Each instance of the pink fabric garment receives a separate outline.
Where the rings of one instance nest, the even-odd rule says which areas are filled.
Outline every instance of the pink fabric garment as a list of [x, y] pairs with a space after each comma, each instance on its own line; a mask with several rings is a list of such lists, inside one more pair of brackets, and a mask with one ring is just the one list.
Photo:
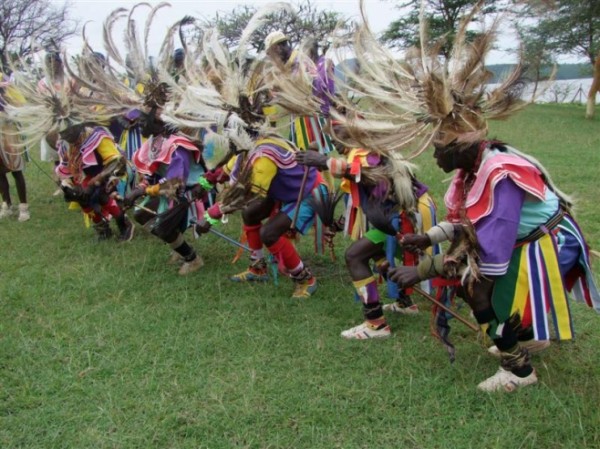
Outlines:
[[[464, 206], [467, 212], [467, 217], [474, 223], [489, 215], [494, 206], [494, 200], [493, 191], [498, 182], [508, 177], [525, 191], [542, 201], [544, 200], [547, 187], [538, 168], [524, 158], [511, 154], [500, 153], [491, 154], [484, 158], [481, 166], [475, 175], [476, 179], [468, 192]], [[465, 174], [464, 170], [458, 170], [444, 198], [450, 216], [457, 216], [464, 199], [463, 182]]]
[[80, 152], [82, 156], [83, 168], [87, 168], [93, 166], [98, 165], [97, 159], [94, 153], [103, 139], [108, 139], [114, 143], [114, 139], [111, 133], [104, 128], [96, 127], [83, 143], [80, 148]]
[[172, 135], [166, 139], [162, 136], [153, 136], [146, 141], [133, 156], [133, 161], [139, 173], [150, 175], [154, 173], [158, 168], [160, 164], [169, 165], [173, 154], [178, 147], [182, 147], [192, 152], [196, 163], [200, 162], [201, 153], [197, 146], [189, 139], [185, 137], [177, 135]]

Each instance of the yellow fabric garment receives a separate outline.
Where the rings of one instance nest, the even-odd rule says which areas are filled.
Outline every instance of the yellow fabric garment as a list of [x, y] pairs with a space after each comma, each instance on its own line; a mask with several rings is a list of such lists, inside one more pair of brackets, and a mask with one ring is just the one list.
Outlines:
[[223, 167], [223, 170], [228, 176], [232, 174], [231, 173], [239, 156], [235, 155], [236, 156], [231, 157]]
[[[434, 214], [436, 209], [435, 204], [430, 194], [426, 192], [418, 198], [417, 209], [420, 215], [421, 219], [421, 229], [417, 229], [418, 233], [422, 234], [428, 231], [431, 227], [435, 225], [436, 218]], [[429, 255], [433, 256], [433, 246], [429, 246], [424, 252]]]
[[[560, 340], [571, 340], [573, 337], [571, 316], [568, 305], [568, 300], [563, 285], [564, 285], [560, 271], [556, 253], [551, 235], [547, 234], [538, 240], [541, 251], [544, 256], [546, 274], [549, 288], [548, 287], [549, 298], [552, 302], [552, 308], [554, 311], [554, 321], [557, 332], [557, 338]], [[531, 289], [529, 275], [533, 261], [526, 257], [526, 249], [522, 250], [524, 254], [519, 261], [518, 271], [519, 275], [515, 283], [512, 307], [510, 313], [512, 314], [519, 313], [522, 318], [525, 314], [525, 310], [528, 304], [531, 300]], [[527, 243], [522, 248], [526, 248], [533, 243]]]
[[112, 140], [108, 138], [103, 138], [100, 143], [96, 149], [102, 160], [103, 164], [109, 163], [112, 161], [121, 157], [121, 155], [115, 144]]
[[[356, 148], [349, 151], [347, 155], [346, 159], [349, 164], [352, 164], [357, 157], [360, 161], [361, 167], [368, 167], [369, 165], [367, 157], [371, 152], [367, 150], [359, 148]], [[347, 178], [343, 178], [340, 185], [340, 190], [346, 193], [350, 193], [351, 189], [351, 183], [354, 182]]]
[[[270, 159], [266, 157], [258, 157], [254, 162], [252, 168], [252, 175], [251, 179], [252, 185], [252, 192], [265, 195], [269, 189], [272, 181], [276, 175], [278, 170], [277, 165]], [[256, 147], [267, 144], [278, 146], [290, 152], [295, 152], [293, 147], [287, 140], [277, 137], [269, 136], [267, 137], [262, 137], [256, 141]]]
[[270, 159], [266, 157], [259, 157], [254, 162], [252, 169], [252, 175], [251, 179], [252, 187], [252, 192], [262, 195], [266, 195], [266, 193], [269, 189], [272, 181], [277, 173], [277, 165]]

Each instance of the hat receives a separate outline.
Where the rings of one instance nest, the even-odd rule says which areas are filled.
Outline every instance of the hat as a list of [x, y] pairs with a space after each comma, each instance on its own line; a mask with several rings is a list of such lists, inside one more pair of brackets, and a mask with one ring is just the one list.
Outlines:
[[269, 50], [272, 46], [277, 44], [281, 42], [288, 41], [289, 39], [282, 31], [278, 30], [270, 33], [269, 33], [265, 39], [265, 50]]

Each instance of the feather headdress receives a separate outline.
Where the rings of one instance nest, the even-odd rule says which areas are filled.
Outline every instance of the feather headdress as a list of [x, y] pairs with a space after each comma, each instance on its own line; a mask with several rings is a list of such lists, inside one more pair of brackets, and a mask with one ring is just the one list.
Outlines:
[[302, 43], [298, 49], [294, 51], [292, 64], [281, 64], [271, 62], [265, 66], [266, 76], [272, 89], [272, 96], [271, 103], [276, 104], [283, 109], [282, 113], [287, 115], [292, 114], [300, 116], [310, 116], [320, 114], [324, 101], [316, 95], [314, 88], [315, 80], [319, 75], [316, 61], [310, 56], [312, 40], [308, 39]]
[[[21, 61], [13, 66], [13, 76], [14, 88], [18, 94], [18, 100], [10, 102], [5, 107], [6, 113], [11, 119], [19, 124], [20, 146], [26, 147], [38, 144], [43, 137], [49, 134], [55, 134], [72, 126], [93, 123], [105, 123], [110, 117], [102, 111], [97, 110], [77, 101], [77, 97], [74, 93], [78, 87], [73, 79], [66, 72], [58, 79], [53, 76], [53, 68], [38, 61], [33, 63]], [[60, 61], [56, 55], [54, 64], [61, 64], [67, 58], [65, 53]], [[40, 80], [35, 67], [41, 67], [44, 75]], [[33, 58], [38, 59], [41, 53], [35, 52]]]
[[484, 66], [485, 58], [492, 47], [500, 20], [495, 20], [491, 27], [480, 35], [472, 42], [467, 42], [467, 27], [479, 9], [481, 2], [463, 19], [456, 35], [450, 57], [443, 61], [439, 54], [439, 43], [429, 45], [423, 2], [421, 3], [420, 47], [410, 50], [403, 61], [399, 61], [380, 44], [369, 30], [366, 19], [363, 12], [363, 22], [355, 32], [352, 44], [357, 60], [358, 71], [348, 73], [346, 83], [347, 91], [361, 98], [360, 109], [355, 106], [349, 95], [342, 97], [339, 102], [352, 113], [345, 117], [338, 117], [351, 132], [352, 137], [366, 147], [377, 149], [389, 149], [407, 154], [411, 157], [421, 153], [432, 143], [443, 146], [452, 143], [473, 143], [485, 137], [488, 131], [487, 120], [505, 119], [524, 106], [520, 98], [524, 84], [522, 80], [522, 64], [518, 65], [500, 86], [488, 93], [485, 88], [492, 75]]
[[[97, 105], [114, 116], [120, 115], [132, 109], [148, 110], [154, 107], [162, 107], [169, 98], [168, 84], [162, 78], [162, 66], [166, 67], [172, 65], [173, 36], [180, 27], [191, 20], [187, 16], [169, 28], [157, 58], [153, 58], [149, 52], [148, 43], [153, 21], [160, 9], [171, 5], [162, 1], [153, 7], [147, 3], [136, 4], [129, 11], [124, 8], [117, 8], [109, 14], [104, 23], [103, 30], [104, 48], [108, 57], [102, 64], [95, 63], [93, 51], [87, 40], [84, 26], [84, 47], [76, 68], [67, 67], [71, 76], [90, 93], [79, 101]], [[122, 41], [127, 52], [125, 57], [122, 56], [114, 36], [115, 25], [122, 20], [126, 21]], [[133, 15], [142, 7], [150, 8], [145, 19], [142, 36]]]
[[265, 104], [270, 88], [266, 80], [265, 61], [253, 56], [250, 50], [250, 38], [264, 23], [269, 14], [290, 8], [287, 3], [274, 3], [264, 7], [254, 15], [242, 33], [238, 47], [230, 50], [222, 41], [216, 29], [203, 29], [200, 47], [195, 53], [201, 58], [192, 66], [186, 66], [186, 76], [184, 82], [177, 83], [173, 80], [168, 84], [174, 93], [173, 99], [165, 106], [163, 117], [165, 121], [179, 127], [203, 129], [207, 132], [206, 142], [215, 142], [222, 147], [229, 147], [228, 143], [233, 143], [240, 151], [253, 149], [255, 133], [269, 133], [262, 109]]

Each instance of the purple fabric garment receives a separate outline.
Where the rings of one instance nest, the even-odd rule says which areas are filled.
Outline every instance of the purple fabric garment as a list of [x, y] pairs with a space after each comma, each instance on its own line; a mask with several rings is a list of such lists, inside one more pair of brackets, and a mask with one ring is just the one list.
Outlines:
[[366, 156], [366, 160], [369, 167], [374, 167], [378, 166], [381, 162], [381, 156], [375, 152], [371, 152]]
[[579, 263], [583, 251], [584, 251], [578, 239], [572, 234], [564, 231], [561, 233], [564, 241], [559, 247], [559, 262], [561, 274], [563, 278]]
[[317, 73], [313, 83], [313, 93], [321, 102], [321, 113], [326, 116], [328, 116], [331, 103], [331, 97], [333, 97], [335, 93], [334, 77], [333, 62], [322, 55], [317, 61], [316, 66]]
[[[305, 166], [297, 165], [293, 167], [284, 169], [278, 168], [277, 173], [271, 182], [267, 195], [268, 197], [285, 203], [292, 202], [297, 202], [300, 195], [300, 189], [305, 171]], [[315, 185], [318, 173], [315, 167], [306, 167], [308, 173], [304, 187], [304, 191], [301, 198], [307, 198], [310, 194]]]
[[380, 298], [377, 285], [377, 282], [374, 280], [364, 286], [359, 288], [355, 286], [356, 292], [358, 296], [364, 304], [376, 304], [380, 302]]
[[141, 111], [138, 109], [132, 109], [125, 113], [123, 117], [132, 122], [136, 120], [141, 117]]
[[191, 153], [183, 147], [179, 146], [174, 152], [172, 156], [171, 162], [167, 169], [166, 176], [165, 176], [167, 180], [179, 178], [185, 182], [188, 178], [190, 170], [190, 166], [192, 159]]
[[359, 185], [359, 188], [361, 188], [367, 192], [367, 197], [371, 200], [375, 200], [380, 202], [384, 201], [388, 195], [390, 187], [390, 183], [385, 181], [381, 181], [374, 186], [365, 187]]
[[427, 192], [428, 192], [429, 188], [428, 186], [421, 182], [417, 180], [413, 180], [413, 184], [415, 188], [415, 194], [416, 198], [419, 198]]
[[493, 209], [489, 215], [482, 219], [476, 224], [475, 229], [480, 249], [480, 267], [482, 274], [493, 276], [500, 276], [506, 273], [517, 237], [521, 211], [526, 193], [516, 185], [509, 177], [497, 183], [494, 192], [494, 198]]

